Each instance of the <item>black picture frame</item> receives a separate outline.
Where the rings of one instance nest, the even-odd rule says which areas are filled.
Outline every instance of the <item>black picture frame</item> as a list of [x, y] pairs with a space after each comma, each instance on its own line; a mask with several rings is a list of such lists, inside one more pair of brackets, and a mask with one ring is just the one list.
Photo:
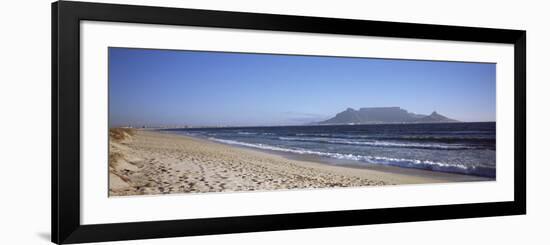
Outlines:
[[[60, 244], [201, 235], [342, 226], [434, 220], [526, 214], [526, 30], [513, 30], [373, 21], [233, 12], [125, 5], [61, 1], [52, 3], [52, 147], [51, 172], [52, 176], [51, 221], [52, 242]], [[83, 20], [227, 28], [278, 31], [407, 38], [514, 44], [514, 85], [515, 89], [514, 142], [515, 154], [514, 165], [514, 201], [499, 202], [356, 210], [213, 218], [85, 225], [80, 224], [80, 29], [80, 24]]]

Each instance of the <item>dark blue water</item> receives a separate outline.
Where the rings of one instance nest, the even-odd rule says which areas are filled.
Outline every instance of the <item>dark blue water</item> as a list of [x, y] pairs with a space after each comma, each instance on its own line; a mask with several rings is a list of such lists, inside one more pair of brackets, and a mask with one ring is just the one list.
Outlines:
[[262, 127], [167, 129], [166, 131], [204, 138], [228, 144], [243, 146], [275, 151], [299, 154], [306, 154], [335, 159], [348, 160], [354, 164], [366, 166], [374, 164], [439, 171], [489, 177], [495, 177], [496, 173], [495, 161], [496, 157], [495, 144], [495, 122], [486, 123], [453, 123], [431, 124], [397, 124], [375, 125], [304, 126]]

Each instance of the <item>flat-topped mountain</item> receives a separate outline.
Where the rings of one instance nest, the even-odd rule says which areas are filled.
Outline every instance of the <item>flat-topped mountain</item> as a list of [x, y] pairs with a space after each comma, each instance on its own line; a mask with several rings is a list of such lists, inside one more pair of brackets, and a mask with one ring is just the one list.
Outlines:
[[350, 108], [339, 113], [333, 117], [325, 121], [319, 122], [316, 124], [370, 124], [393, 123], [441, 123], [458, 122], [457, 120], [451, 119], [439, 114], [435, 111], [429, 115], [425, 115], [412, 113], [399, 107], [369, 107], [356, 110]]

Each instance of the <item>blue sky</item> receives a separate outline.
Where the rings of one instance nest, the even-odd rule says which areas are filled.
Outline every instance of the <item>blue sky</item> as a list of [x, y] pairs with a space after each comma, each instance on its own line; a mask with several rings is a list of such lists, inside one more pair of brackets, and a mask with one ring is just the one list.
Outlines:
[[219, 125], [238, 126], [303, 124], [326, 119], [350, 107], [356, 109], [363, 107], [400, 106], [412, 113], [428, 114], [435, 110], [440, 114], [462, 121], [495, 121], [496, 97], [496, 64], [353, 58], [258, 54], [116, 48], [109, 48], [109, 126], [134, 125], [170, 126], [175, 125]]

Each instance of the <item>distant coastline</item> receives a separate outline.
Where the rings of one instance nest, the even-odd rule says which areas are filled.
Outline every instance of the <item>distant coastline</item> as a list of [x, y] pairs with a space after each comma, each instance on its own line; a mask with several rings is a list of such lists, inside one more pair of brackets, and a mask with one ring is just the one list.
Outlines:
[[200, 129], [223, 128], [236, 128], [277, 127], [307, 127], [311, 126], [316, 127], [330, 126], [363, 125], [389, 125], [412, 124], [410, 125], [419, 124], [461, 124], [484, 123], [497, 123], [494, 121], [462, 121], [458, 122], [417, 122], [413, 123], [397, 122], [375, 123], [351, 124], [293, 124], [271, 125], [226, 125], [222, 126], [204, 125], [170, 125], [166, 126], [150, 125], [116, 125], [109, 128], [119, 128], [142, 129], [151, 130], [174, 129]]

